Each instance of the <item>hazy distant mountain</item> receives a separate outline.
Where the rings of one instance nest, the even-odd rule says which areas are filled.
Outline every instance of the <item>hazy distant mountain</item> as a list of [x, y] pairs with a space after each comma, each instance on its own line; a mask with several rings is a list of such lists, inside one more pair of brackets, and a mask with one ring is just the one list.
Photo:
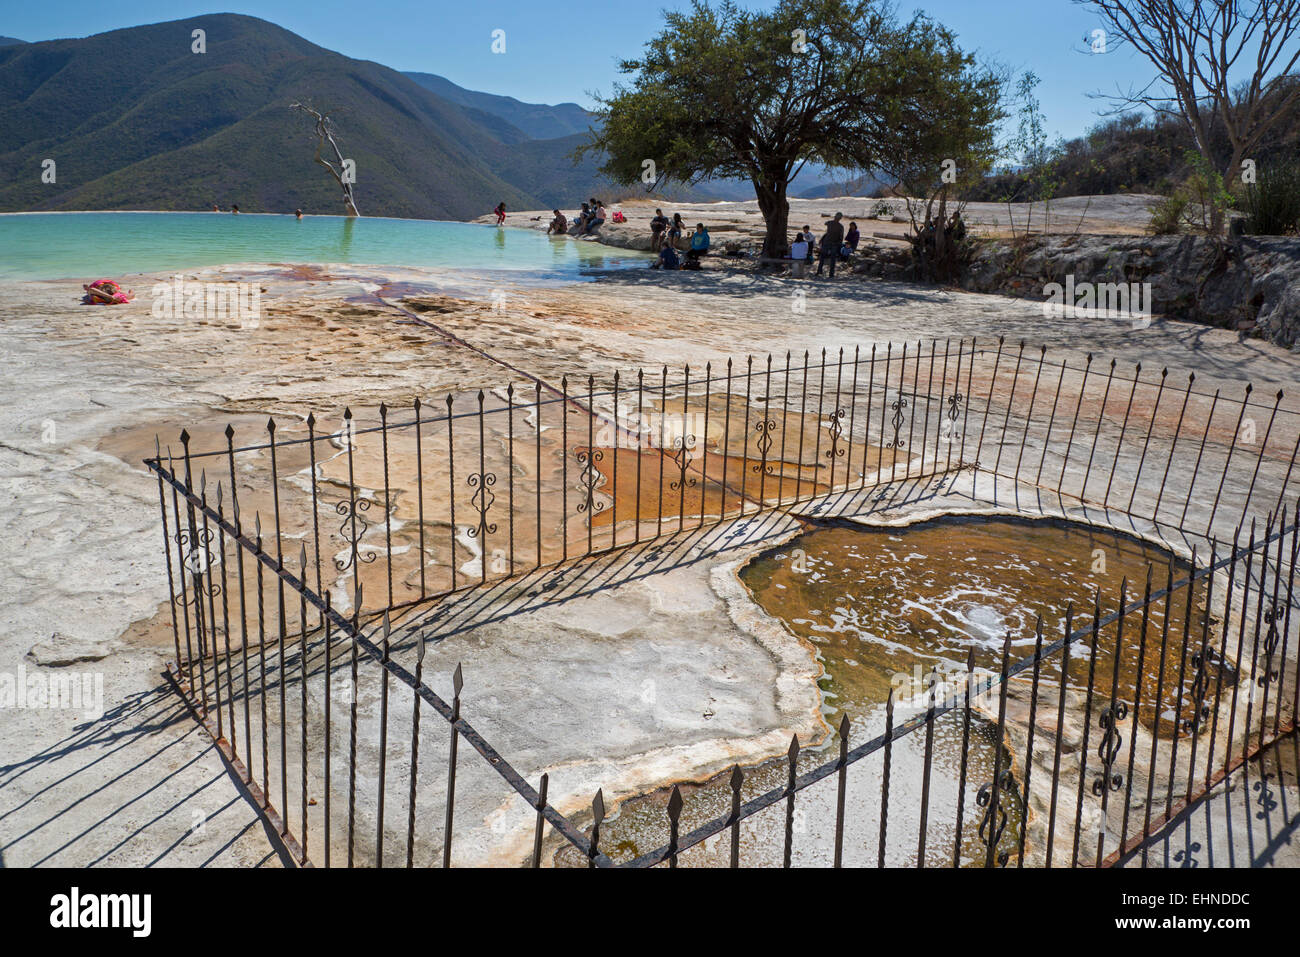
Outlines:
[[0, 46], [4, 46], [22, 44], [26, 42], [20, 39], [10, 37], [0, 36]]
[[408, 72], [404, 74], [442, 98], [473, 110], [479, 110], [500, 118], [533, 139], [545, 139], [563, 137], [587, 132], [595, 117], [573, 102], [554, 105], [524, 103], [512, 97], [467, 90], [440, 76], [428, 73]]
[[821, 170], [809, 183], [797, 182], [791, 192], [794, 197], [808, 199], [831, 198], [838, 196], [869, 196], [877, 190], [889, 184], [886, 180], [872, 174], [859, 175], [846, 178], [829, 171]]
[[[10, 172], [0, 183], [0, 210], [83, 209], [204, 209], [214, 202], [251, 211], [343, 212], [336, 184], [313, 160], [315, 140], [308, 117], [291, 111], [288, 104], [301, 98], [335, 112], [343, 155], [356, 161], [358, 202], [363, 214], [435, 218], [467, 218], [485, 213], [501, 200], [516, 209], [571, 205], [601, 184], [591, 161], [575, 168], [568, 157], [580, 136], [541, 141], [487, 110], [454, 103], [397, 71], [326, 50], [274, 24], [247, 15], [219, 14], [113, 31], [86, 38], [0, 46], [0, 167]], [[206, 30], [206, 53], [191, 52], [191, 31]], [[56, 182], [43, 184], [41, 174], [44, 159], [55, 160]]]

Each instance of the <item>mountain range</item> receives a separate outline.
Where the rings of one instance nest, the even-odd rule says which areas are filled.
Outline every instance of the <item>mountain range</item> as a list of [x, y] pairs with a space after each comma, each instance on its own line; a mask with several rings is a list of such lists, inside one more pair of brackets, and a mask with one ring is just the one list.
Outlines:
[[[34, 42], [0, 37], [0, 168], [11, 173], [0, 185], [0, 211], [103, 209], [196, 210], [238, 204], [246, 212], [342, 213], [339, 188], [313, 159], [316, 143], [311, 117], [290, 108], [299, 101], [330, 112], [344, 156], [355, 161], [357, 203], [364, 215], [464, 220], [484, 214], [503, 200], [510, 209], [570, 208], [591, 194], [618, 199], [636, 190], [612, 186], [600, 175], [596, 157], [572, 160], [596, 118], [577, 104], [529, 104], [510, 97], [467, 90], [434, 73], [405, 73], [333, 52], [263, 19], [235, 14], [215, 14], [116, 30], [83, 38]], [[664, 199], [753, 199], [748, 183], [711, 182], [662, 194]], [[795, 185], [806, 191], [824, 188], [829, 177], [812, 170]], [[205, 51], [193, 51], [195, 30], [205, 31]]]
[[[431, 82], [452, 93], [460, 89], [432, 75], [420, 82], [388, 67], [331, 52], [271, 23], [249, 16], [221, 14], [122, 29], [86, 38], [0, 45], [0, 168], [16, 172], [0, 186], [0, 210], [119, 209], [202, 209], [236, 203], [245, 211], [343, 212], [338, 187], [326, 171], [313, 163], [315, 140], [311, 118], [289, 108], [297, 100], [331, 112], [345, 157], [355, 160], [357, 200], [363, 214], [458, 220], [483, 214], [502, 200], [514, 209], [567, 205], [604, 187], [593, 159], [574, 167], [570, 157], [585, 133], [539, 139], [479, 105], [462, 105], [427, 88]], [[518, 118], [535, 131], [573, 128], [579, 123], [572, 104], [549, 110], [511, 101]], [[206, 31], [206, 53], [192, 53], [192, 30]], [[481, 104], [503, 99], [462, 91], [464, 100]], [[41, 181], [46, 159], [54, 160], [54, 183]]]

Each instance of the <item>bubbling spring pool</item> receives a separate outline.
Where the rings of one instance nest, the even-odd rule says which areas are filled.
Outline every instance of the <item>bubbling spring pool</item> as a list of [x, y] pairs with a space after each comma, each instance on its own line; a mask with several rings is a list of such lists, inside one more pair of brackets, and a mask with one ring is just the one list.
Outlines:
[[[833, 729], [848, 715], [851, 741], [858, 744], [884, 732], [886, 698], [901, 676], [964, 670], [971, 650], [977, 667], [999, 670], [1003, 641], [1011, 634], [1011, 662], [1032, 655], [1040, 615], [1046, 643], [1060, 638], [1072, 604], [1074, 630], [1089, 624], [1098, 592], [1103, 616], [1117, 608], [1122, 580], [1128, 580], [1128, 603], [1140, 599], [1150, 568], [1153, 592], [1163, 588], [1169, 568], [1177, 581], [1189, 567], [1161, 548], [1117, 532], [1073, 523], [1015, 518], [947, 517], [902, 528], [831, 526], [810, 531], [749, 561], [739, 576], [757, 603], [812, 649], [826, 671], [820, 681], [823, 716]], [[1154, 701], [1163, 628], [1168, 627], [1158, 733], [1172, 733], [1179, 678], [1183, 678], [1183, 700], [1189, 700], [1192, 667], [1183, 667], [1179, 651], [1188, 609], [1181, 591], [1179, 601], [1153, 604], [1146, 624], [1148, 653], [1138, 676], [1141, 614], [1128, 615], [1119, 664], [1119, 694], [1130, 701], [1140, 681], [1143, 702]], [[962, 715], [957, 710], [936, 720], [925, 864], [948, 865], [953, 861], [962, 736]], [[925, 735], [914, 732], [894, 742], [885, 863], [915, 865]], [[848, 781], [844, 864], [877, 863], [882, 756], [878, 753], [852, 765]], [[667, 842], [667, 789], [626, 802], [602, 827], [601, 847], [616, 860], [627, 860]], [[801, 791], [796, 806], [793, 864], [828, 865], [832, 856], [836, 790], [833, 781]], [[992, 724], [974, 717], [968, 750], [961, 863], [983, 862], [975, 788], [992, 777], [998, 744]], [[786, 811], [783, 802], [748, 819], [742, 827], [741, 864], [749, 866], [781, 864]], [[683, 787], [682, 834], [731, 809], [728, 773]], [[785, 785], [789, 761], [780, 759], [746, 770], [744, 801]], [[682, 855], [681, 866], [725, 866], [729, 859], [729, 835], [725, 833]], [[1095, 693], [1110, 695], [1115, 643], [1103, 638], [1096, 653]], [[1088, 685], [1089, 645], [1077, 644], [1065, 680], [1081, 692]], [[832, 758], [839, 737], [832, 733], [819, 749], [801, 752], [800, 774]], [[1041, 664], [1041, 694], [1059, 693], [1060, 659], [1056, 655]], [[1010, 820], [1001, 849], [1018, 842], [1020, 820]], [[557, 865], [584, 863], [568, 848], [557, 854]], [[1191, 617], [1203, 606], [1204, 592], [1195, 592]], [[1151, 728], [1153, 713], [1141, 718]]]

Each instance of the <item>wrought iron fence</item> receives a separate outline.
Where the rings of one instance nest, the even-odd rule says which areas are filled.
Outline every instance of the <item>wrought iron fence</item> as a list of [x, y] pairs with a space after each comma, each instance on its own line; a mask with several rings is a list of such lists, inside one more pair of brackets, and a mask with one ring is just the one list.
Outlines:
[[[1111, 861], [1256, 750], [1293, 727], [1296, 683], [1289, 640], [1297, 537], [1284, 506], [1300, 440], [1300, 418], [1278, 392], [1267, 401], [1198, 388], [1195, 376], [1127, 370], [1092, 357], [1076, 368], [1023, 343], [935, 340], [755, 360], [627, 379], [505, 387], [402, 410], [346, 411], [333, 428], [315, 418], [267, 423], [264, 439], [239, 445], [232, 425], [204, 451], [189, 433], [147, 462], [157, 477], [172, 609], [175, 680], [299, 860], [383, 865], [385, 847], [400, 847], [407, 865], [452, 862], [457, 773], [497, 774], [534, 818], [531, 860], [540, 863], [546, 822], [579, 859], [601, 867], [616, 863], [600, 850], [601, 794], [585, 831], [548, 800], [545, 776], [535, 791], [461, 714], [459, 668], [450, 702], [432, 691], [423, 670], [426, 644], [449, 625], [454, 596], [484, 596], [476, 615], [505, 595], [562, 596], [599, 561], [654, 573], [664, 553], [686, 539], [716, 551], [755, 539], [738, 519], [827, 519], [883, 510], [906, 488], [1012, 511], [1066, 514], [1182, 543], [1195, 557], [1137, 602], [1097, 595], [1090, 624], [1051, 641], [1039, 628], [1034, 655], [983, 676], [969, 669], [960, 693], [937, 682], [918, 700], [890, 701], [887, 727], [850, 749], [850, 727], [839, 729], [840, 757], [813, 768], [794, 740], [786, 785], [742, 802], [745, 773], [734, 770], [732, 810], [680, 835], [681, 793], [668, 799], [666, 844], [625, 864], [671, 864], [729, 830], [734, 863], [742, 827], [784, 804], [784, 863], [791, 862], [796, 795], [829, 777], [838, 779], [832, 863], [842, 862], [850, 777], [868, 774], [878, 797], [864, 817], [879, 823], [874, 863], [925, 863], [935, 852], [940, 814], [930, 812], [933, 737], [990, 726], [997, 742], [990, 779], [968, 789], [966, 761], [943, 785], [953, 786], [950, 863], [1095, 863]], [[1033, 808], [1032, 762], [1004, 751], [1007, 740], [1026, 733], [1024, 754], [1039, 754], [1048, 735], [1038, 723], [1044, 668], [1056, 668], [1059, 705], [1083, 725], [1080, 741], [1054, 730], [1050, 813]], [[887, 855], [894, 748], [921, 740], [916, 856]], [[1161, 634], [1156, 688], [1143, 678], [1151, 614], [1167, 623], [1179, 600], [1185, 603], [1182, 636]], [[1129, 820], [1139, 739], [1150, 752], [1141, 829]], [[1273, 676], [1238, 716], [1242, 673], [1254, 680], [1257, 658]], [[406, 731], [390, 736], [394, 686], [410, 697]], [[1006, 718], [1022, 680], [1030, 681], [1027, 720]], [[462, 738], [484, 759], [462, 768], [457, 749]], [[1199, 638], [1190, 620], [1197, 590], [1204, 589]], [[1073, 800], [1059, 790], [1081, 754]], [[1234, 614], [1239, 625], [1236, 655], [1226, 651]], [[1157, 788], [1165, 794], [1164, 812], [1151, 810]]]

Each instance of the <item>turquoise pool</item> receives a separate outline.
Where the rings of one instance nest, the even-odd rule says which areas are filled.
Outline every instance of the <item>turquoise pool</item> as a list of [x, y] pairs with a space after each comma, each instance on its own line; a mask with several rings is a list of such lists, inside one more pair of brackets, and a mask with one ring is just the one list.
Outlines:
[[46, 279], [63, 278], [93, 279], [242, 262], [310, 263], [341, 263], [438, 268], [461, 268], [478, 272], [528, 273], [541, 278], [572, 279], [593, 271], [647, 263], [647, 255], [590, 243], [548, 238], [541, 232], [464, 223], [401, 219], [312, 216], [299, 221], [291, 215], [204, 213], [88, 212], [0, 215], [0, 278]]

